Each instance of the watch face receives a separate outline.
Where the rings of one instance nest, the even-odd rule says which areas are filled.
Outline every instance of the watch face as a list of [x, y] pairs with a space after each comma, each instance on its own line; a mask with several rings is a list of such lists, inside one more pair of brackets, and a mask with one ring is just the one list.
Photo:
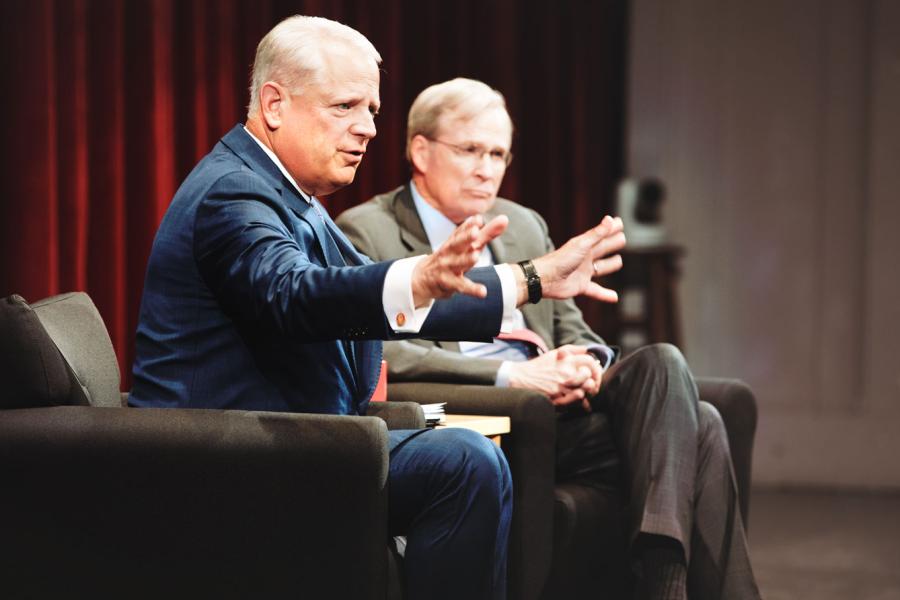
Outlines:
[[527, 286], [529, 294], [529, 301], [532, 303], [536, 303], [540, 301], [542, 293], [540, 279], [535, 273], [527, 279]]
[[526, 285], [528, 292], [529, 302], [533, 304], [539, 302], [542, 296], [542, 290], [540, 281], [540, 277], [537, 273], [532, 262], [530, 260], [526, 261], [522, 261], [518, 263], [522, 270], [526, 280]]

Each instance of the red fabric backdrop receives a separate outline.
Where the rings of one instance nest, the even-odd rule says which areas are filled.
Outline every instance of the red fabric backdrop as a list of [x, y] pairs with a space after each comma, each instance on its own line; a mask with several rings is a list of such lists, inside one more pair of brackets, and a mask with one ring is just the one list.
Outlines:
[[[0, 74], [7, 87], [1, 101], [5, 118], [0, 208], [0, 297], [17, 292], [30, 301], [65, 291], [87, 291], [103, 314], [122, 367], [124, 388], [129, 387], [134, 333], [146, 262], [155, 229], [181, 179], [226, 130], [244, 118], [249, 71], [258, 39], [273, 25], [290, 14], [314, 14], [346, 22], [370, 38], [384, 58], [378, 133], [354, 184], [326, 200], [333, 214], [404, 182], [409, 174], [403, 158], [405, 113], [416, 94], [426, 86], [458, 75], [479, 78], [505, 93], [515, 125], [514, 159], [501, 192], [545, 215], [558, 242], [596, 222], [611, 207], [614, 184], [621, 173], [626, 14], [625, 0], [540, 2], [508, 0], [458, 0], [454, 2], [411, 0], [358, 1], [194, 0], [12, 0], [0, 6]], [[602, 332], [601, 306], [586, 306], [589, 320]]]

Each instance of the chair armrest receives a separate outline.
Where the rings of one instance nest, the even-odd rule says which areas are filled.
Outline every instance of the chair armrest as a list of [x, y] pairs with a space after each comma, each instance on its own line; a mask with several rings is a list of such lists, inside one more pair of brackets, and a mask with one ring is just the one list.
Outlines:
[[406, 429], [420, 429], [426, 426], [425, 416], [421, 405], [415, 402], [407, 402], [393, 401], [391, 402], [370, 402], [367, 415], [377, 417], [385, 421], [389, 430]]
[[388, 405], [398, 400], [425, 403], [446, 402], [447, 413], [504, 416], [510, 417], [510, 433], [502, 437], [502, 449], [509, 463], [514, 483], [514, 509], [509, 550], [509, 574], [515, 574], [509, 581], [508, 597], [512, 598], [529, 597], [542, 588], [550, 569], [553, 539], [553, 516], [556, 430], [555, 410], [546, 396], [535, 391], [479, 385], [460, 385], [436, 383], [393, 383], [388, 385]]
[[[165, 597], [173, 594], [203, 597], [278, 597], [300, 593], [313, 597], [383, 598], [386, 582], [388, 435], [384, 422], [376, 418], [215, 410], [64, 407], [0, 411], [0, 531], [0, 575], [11, 594], [41, 597], [136, 595], [140, 597]], [[346, 570], [347, 556], [353, 556], [358, 571]]]
[[752, 475], [752, 457], [757, 420], [757, 404], [754, 394], [747, 384], [737, 379], [715, 378], [696, 378], [700, 398], [716, 407], [722, 417], [728, 436], [731, 455], [738, 487], [741, 511], [745, 529], [748, 528], [750, 494]]

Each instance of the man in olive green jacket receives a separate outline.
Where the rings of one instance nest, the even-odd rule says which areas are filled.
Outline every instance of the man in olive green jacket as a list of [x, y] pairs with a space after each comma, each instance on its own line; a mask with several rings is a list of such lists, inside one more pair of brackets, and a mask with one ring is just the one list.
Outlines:
[[[556, 479], [603, 487], [624, 485], [629, 499], [630, 538], [639, 573], [637, 598], [647, 599], [699, 599], [754, 599], [760, 596], [751, 570], [724, 425], [714, 407], [699, 400], [696, 384], [679, 349], [667, 344], [648, 345], [616, 363], [615, 354], [584, 322], [574, 302], [568, 300], [522, 305], [518, 326], [539, 336], [544, 353], [530, 353], [529, 346], [517, 340], [496, 340], [492, 343], [405, 341], [384, 344], [391, 380], [437, 381], [518, 387], [542, 391], [558, 409]], [[426, 88], [410, 108], [407, 133], [407, 154], [412, 170], [412, 182], [343, 213], [337, 222], [357, 248], [376, 261], [427, 253], [440, 246], [456, 225], [471, 215], [507, 215], [509, 227], [485, 249], [478, 265], [526, 261], [547, 253], [552, 247], [545, 221], [534, 211], [496, 196], [511, 155], [512, 125], [502, 95], [479, 81], [457, 79]], [[612, 291], [605, 299], [616, 300]]]

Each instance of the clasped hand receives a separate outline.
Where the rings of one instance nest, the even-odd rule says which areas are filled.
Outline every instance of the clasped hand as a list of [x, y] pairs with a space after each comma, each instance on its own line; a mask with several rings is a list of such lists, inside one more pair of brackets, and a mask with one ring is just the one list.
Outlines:
[[603, 370], [596, 358], [583, 346], [565, 345], [527, 361], [511, 363], [509, 374], [509, 383], [510, 387], [536, 390], [549, 396], [554, 405], [562, 406], [580, 401], [586, 411], [592, 410], [588, 399], [598, 393], [602, 382]]

